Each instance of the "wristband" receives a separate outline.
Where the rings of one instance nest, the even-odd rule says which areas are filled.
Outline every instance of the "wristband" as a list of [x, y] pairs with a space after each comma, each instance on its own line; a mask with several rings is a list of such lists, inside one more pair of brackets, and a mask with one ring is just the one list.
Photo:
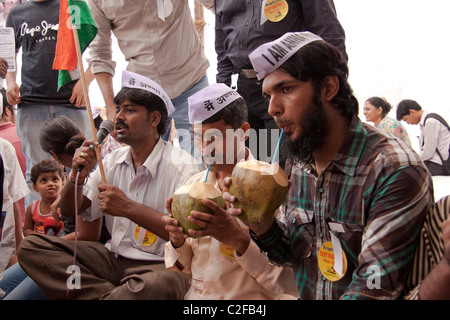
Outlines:
[[82, 184], [77, 184], [77, 185], [75, 184], [76, 180], [76, 176], [74, 176], [74, 171], [72, 170], [70, 174], [69, 180], [70, 180], [73, 185], [77, 187], [81, 187], [85, 185], [86, 183], [86, 179], [85, 177]]

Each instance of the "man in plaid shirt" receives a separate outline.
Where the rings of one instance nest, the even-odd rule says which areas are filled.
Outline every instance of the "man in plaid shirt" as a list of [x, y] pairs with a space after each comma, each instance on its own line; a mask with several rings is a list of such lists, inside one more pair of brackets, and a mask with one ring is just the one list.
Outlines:
[[[397, 299], [404, 295], [405, 277], [412, 263], [419, 232], [428, 209], [434, 201], [431, 177], [416, 153], [401, 141], [361, 122], [358, 117], [358, 104], [348, 83], [348, 69], [346, 61], [337, 49], [309, 32], [286, 34], [279, 39], [261, 46], [249, 56], [262, 84], [263, 95], [269, 100], [269, 112], [287, 136], [290, 159], [285, 169], [289, 174], [291, 183], [290, 191], [276, 219], [271, 217], [259, 225], [250, 225], [252, 237], [275, 263], [292, 265], [295, 273], [300, 299]], [[241, 209], [230, 209], [230, 213], [238, 215]], [[230, 195], [223, 196], [232, 202]]]

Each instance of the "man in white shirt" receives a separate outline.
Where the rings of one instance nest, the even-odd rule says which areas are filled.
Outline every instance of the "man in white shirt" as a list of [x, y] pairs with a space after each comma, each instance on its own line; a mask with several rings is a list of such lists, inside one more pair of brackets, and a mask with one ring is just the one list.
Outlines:
[[[51, 299], [159, 299], [182, 299], [188, 287], [187, 279], [179, 273], [164, 270], [164, 246], [169, 237], [161, 220], [165, 212], [166, 199], [191, 176], [199, 172], [201, 168], [189, 154], [162, 140], [161, 136], [167, 127], [168, 116], [174, 109], [166, 93], [152, 80], [130, 72], [123, 72], [123, 88], [114, 99], [116, 105], [115, 126], [118, 141], [127, 145], [110, 153], [103, 161], [105, 184], [98, 166], [88, 179], [90, 171], [96, 163], [96, 155], [90, 147], [95, 142], [87, 141], [76, 151], [72, 164], [72, 173], [79, 172], [80, 165], [84, 167], [76, 176], [72, 174], [62, 193], [61, 210], [63, 215], [73, 215], [77, 209], [85, 220], [93, 220], [103, 216], [112, 238], [104, 245], [93, 242], [79, 242], [76, 254], [77, 260], [75, 264], [79, 269], [80, 287], [66, 285], [69, 275], [66, 270], [72, 266], [74, 243], [56, 238], [32, 236], [26, 238], [19, 252], [19, 260], [22, 267]], [[39, 261], [47, 261], [44, 267]], [[79, 193], [74, 197], [75, 188]], [[84, 213], [90, 207], [89, 214]]]
[[421, 133], [419, 141], [420, 150], [419, 154], [421, 159], [425, 164], [432, 176], [441, 175], [445, 175], [445, 172], [442, 160], [446, 160], [449, 158], [450, 130], [445, 122], [440, 121], [433, 116], [437, 116], [444, 121], [441, 117], [436, 114], [429, 113], [422, 109], [420, 105], [414, 100], [405, 99], [400, 102], [397, 107], [397, 120], [403, 120], [409, 124], [420, 125]]

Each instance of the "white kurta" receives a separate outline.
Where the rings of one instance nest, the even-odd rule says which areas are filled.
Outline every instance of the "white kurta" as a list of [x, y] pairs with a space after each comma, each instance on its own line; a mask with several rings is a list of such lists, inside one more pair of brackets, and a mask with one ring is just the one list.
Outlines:
[[[243, 256], [238, 256], [233, 248], [222, 243], [210, 236], [198, 238], [187, 238], [183, 246], [175, 249], [169, 241], [166, 245], [165, 252], [165, 265], [170, 270], [179, 270], [179, 263], [184, 267], [182, 271], [191, 275], [191, 287], [185, 296], [186, 300], [208, 299], [239, 300], [237, 299], [252, 300], [279, 299], [297, 299], [298, 293], [292, 268], [273, 265], [252, 240]], [[204, 181], [206, 177], [206, 170], [192, 177], [186, 184]], [[212, 184], [221, 192], [219, 185], [214, 173], [210, 172], [206, 181]], [[243, 223], [238, 220], [242, 228], [248, 229]], [[253, 159], [251, 153], [248, 159]]]
[[0, 273], [5, 270], [10, 259], [15, 253], [15, 231], [14, 208], [14, 203], [26, 196], [30, 192], [27, 185], [17, 158], [15, 150], [11, 143], [0, 137], [0, 153], [2, 157], [4, 166], [3, 199], [2, 211], [6, 211], [6, 216], [4, 222], [0, 244]]

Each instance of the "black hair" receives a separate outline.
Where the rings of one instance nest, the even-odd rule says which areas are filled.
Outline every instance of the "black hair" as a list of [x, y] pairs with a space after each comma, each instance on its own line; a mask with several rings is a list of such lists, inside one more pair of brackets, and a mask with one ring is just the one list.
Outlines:
[[320, 92], [325, 77], [330, 76], [337, 76], [339, 83], [339, 91], [331, 102], [335, 108], [341, 111], [341, 115], [350, 118], [358, 114], [358, 102], [353, 93], [353, 91], [348, 82], [349, 71], [347, 61], [340, 51], [332, 45], [324, 41], [315, 41], [306, 45], [300, 49], [291, 57], [280, 66], [292, 76], [297, 79], [305, 82], [311, 80], [316, 93]]
[[379, 97], [372, 97], [366, 100], [366, 102], [368, 102], [373, 106], [376, 108], [382, 108], [382, 117], [384, 117], [389, 113], [392, 108], [392, 106], [386, 99]]
[[39, 177], [42, 173], [56, 172], [61, 178], [62, 180], [64, 179], [64, 175], [63, 168], [56, 160], [52, 159], [46, 159], [34, 165], [31, 170], [31, 181], [35, 186]]
[[205, 124], [217, 122], [223, 120], [226, 125], [230, 125], [234, 130], [238, 129], [243, 123], [247, 121], [248, 115], [247, 106], [243, 98], [238, 98], [225, 107], [215, 114], [202, 122], [202, 124]]
[[405, 100], [400, 101], [397, 107], [396, 114], [396, 116], [398, 121], [402, 120], [405, 115], [409, 115], [410, 113], [409, 109], [411, 109], [419, 111], [422, 109], [420, 105], [414, 100], [407, 99], [403, 99]]
[[68, 154], [72, 156], [74, 155], [76, 149], [80, 147], [84, 141], [86, 139], [76, 124], [69, 118], [66, 116], [60, 115], [45, 121], [41, 129], [39, 138], [41, 147], [43, 150], [50, 153], [51, 151], [57, 154]]
[[160, 113], [161, 119], [157, 127], [158, 132], [161, 136], [166, 132], [169, 124], [169, 119], [168, 115], [167, 106], [161, 98], [155, 94], [145, 90], [133, 88], [122, 88], [119, 92], [114, 98], [114, 102], [117, 106], [125, 100], [128, 100], [133, 103], [139, 105], [143, 106], [147, 109], [149, 113], [156, 111]]

